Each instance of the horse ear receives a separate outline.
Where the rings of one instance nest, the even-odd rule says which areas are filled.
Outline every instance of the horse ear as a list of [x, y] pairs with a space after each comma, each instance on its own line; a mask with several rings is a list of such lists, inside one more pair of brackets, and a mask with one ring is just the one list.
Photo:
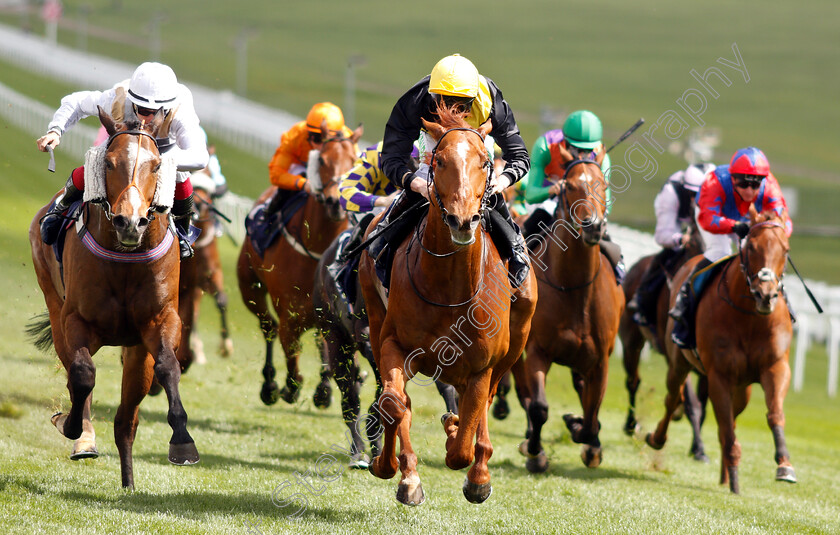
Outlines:
[[100, 121], [103, 126], [106, 130], [109, 136], [113, 136], [116, 131], [115, 123], [112, 117], [100, 106], [98, 106], [98, 113]]
[[426, 130], [432, 137], [436, 141], [440, 140], [443, 135], [445, 131], [444, 127], [434, 122], [427, 121], [426, 119], [422, 119], [423, 126]]
[[363, 124], [360, 123], [358, 127], [354, 130], [351, 139], [354, 143], [356, 143], [360, 140], [364, 130]]
[[[601, 166], [606, 156], [606, 151], [601, 152], [596, 150], [595, 153], [595, 160], [598, 165]], [[603, 145], [601, 147], [603, 150]]]
[[759, 216], [754, 204], [750, 204], [749, 207], [749, 216], [751, 224], [752, 226], [756, 223]]
[[490, 119], [486, 120], [483, 124], [479, 126], [478, 131], [481, 135], [483, 139], [484, 138], [492, 131], [492, 123]]
[[328, 125], [326, 119], [323, 119], [321, 125], [320, 125], [322, 136], [322, 140], [326, 141], [326, 140], [330, 138]]
[[561, 157], [562, 163], [568, 163], [574, 160], [574, 158], [568, 150], [565, 145], [565, 143], [558, 143], [557, 145], [559, 153]]

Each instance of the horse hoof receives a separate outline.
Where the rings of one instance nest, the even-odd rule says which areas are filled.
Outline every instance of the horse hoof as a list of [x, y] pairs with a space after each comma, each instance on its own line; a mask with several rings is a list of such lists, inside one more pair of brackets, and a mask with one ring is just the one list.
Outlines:
[[527, 457], [528, 455], [527, 448], [528, 440], [526, 439], [521, 442], [518, 447], [518, 452], [519, 450], [520, 455]]
[[623, 428], [624, 433], [629, 436], [633, 436], [640, 431], [641, 427], [637, 420], [632, 415], [628, 415], [628, 416]]
[[397, 501], [405, 505], [414, 506], [418, 506], [425, 502], [425, 494], [418, 476], [415, 475], [408, 479], [403, 481], [399, 484], [396, 496]]
[[357, 469], [364, 470], [369, 469], [371, 464], [369, 456], [365, 452], [360, 452], [352, 456], [347, 466], [352, 469]]
[[700, 462], [708, 464], [710, 460], [704, 451], [694, 452], [689, 454], [692, 455], [694, 460]]
[[458, 415], [455, 414], [451, 412], [445, 412], [441, 417], [441, 422], [443, 426], [445, 431], [446, 431], [447, 426], [447, 422], [449, 418], [453, 418], [456, 420], [452, 423], [455, 425], [458, 425]]
[[564, 414], [562, 418], [566, 426], [569, 431], [574, 442], [579, 442], [581, 437], [580, 436], [581, 432], [583, 429], [583, 417], [577, 417], [572, 414]]
[[332, 400], [332, 389], [329, 383], [320, 383], [316, 389], [313, 398], [313, 402], [316, 407], [323, 409], [329, 408]]
[[300, 387], [294, 388], [289, 388], [288, 386], [284, 386], [279, 393], [280, 397], [288, 404], [294, 404], [298, 399], [300, 391]]
[[544, 451], [540, 451], [537, 455], [533, 455], [527, 454], [526, 469], [531, 473], [543, 473], [547, 471], [549, 462]]
[[664, 446], [664, 441], [662, 444], [658, 444], [653, 441], [653, 435], [652, 433], [648, 433], [645, 438], [645, 440], [646, 444], [655, 450], [661, 450]]
[[600, 447], [588, 446], [582, 446], [581, 458], [585, 466], [589, 468], [597, 468], [602, 463], [602, 450]]
[[792, 466], [779, 466], [776, 471], [776, 481], [782, 481], [792, 483], [797, 483], [797, 478], [796, 478], [794, 470]]
[[466, 478], [462, 489], [465, 497], [470, 503], [479, 504], [487, 500], [492, 495], [492, 487], [490, 483], [482, 484], [476, 484], [469, 481], [470, 480]]
[[189, 443], [175, 444], [170, 444], [169, 456], [169, 460], [172, 464], [179, 465], [191, 465], [199, 462], [199, 454], [194, 442], [187, 442]]
[[230, 357], [233, 353], [233, 344], [232, 339], [228, 338], [222, 340], [219, 352], [222, 358], [226, 358]]
[[280, 391], [278, 386], [276, 382], [269, 383], [264, 383], [261, 390], [260, 395], [260, 399], [264, 404], [269, 406], [275, 404], [280, 398]]
[[68, 414], [58, 412], [54, 414], [51, 418], [51, 422], [57, 429], [61, 435], [73, 440], [75, 440], [82, 436], [82, 426], [79, 427], [78, 433], [73, 433], [72, 430], [68, 433], [68, 430], [66, 428], [66, 422], [68, 418]]
[[493, 416], [498, 420], [504, 420], [510, 413], [510, 409], [507, 401], [501, 398], [497, 398], [492, 411]]
[[72, 460], [78, 460], [92, 458], [96, 458], [100, 455], [95, 445], [93, 445], [77, 451], [73, 451], [69, 457]]

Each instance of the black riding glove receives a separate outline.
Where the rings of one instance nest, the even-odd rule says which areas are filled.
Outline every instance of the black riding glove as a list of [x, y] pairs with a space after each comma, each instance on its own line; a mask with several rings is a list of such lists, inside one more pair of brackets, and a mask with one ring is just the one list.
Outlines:
[[739, 222], [734, 224], [732, 230], [737, 236], [738, 234], [739, 239], [744, 239], [748, 234], [750, 229], [749, 224], [743, 222]]

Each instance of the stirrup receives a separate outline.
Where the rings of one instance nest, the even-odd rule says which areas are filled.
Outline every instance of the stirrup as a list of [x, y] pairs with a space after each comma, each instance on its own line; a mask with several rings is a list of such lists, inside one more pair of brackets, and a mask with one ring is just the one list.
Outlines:
[[190, 258], [194, 256], [194, 251], [192, 247], [187, 240], [179, 237], [178, 241], [179, 241], [180, 259], [186, 259]]

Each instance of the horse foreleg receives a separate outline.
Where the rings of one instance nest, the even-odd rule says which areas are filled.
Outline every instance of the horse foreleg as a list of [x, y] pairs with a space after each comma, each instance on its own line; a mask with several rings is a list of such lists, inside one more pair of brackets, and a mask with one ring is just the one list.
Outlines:
[[123, 487], [134, 489], [132, 450], [138, 424], [139, 405], [148, 392], [154, 377], [154, 359], [143, 346], [136, 346], [131, 348], [123, 348], [123, 370], [121, 394], [121, 401], [116, 413], [114, 424], [114, 437], [120, 455], [122, 482]]
[[786, 358], [779, 360], [761, 374], [760, 381], [765, 394], [765, 403], [767, 408], [766, 421], [773, 435], [775, 448], [775, 460], [777, 464], [776, 480], [794, 483], [798, 482], [790, 459], [790, 455], [787, 448], [784, 431], [785, 419], [783, 405], [790, 379], [790, 369]]
[[607, 359], [603, 358], [600, 364], [595, 366], [586, 376], [573, 373], [576, 384], [581, 384], [581, 400], [583, 411], [583, 418], [577, 418], [569, 414], [563, 416], [564, 421], [571, 434], [573, 442], [584, 444], [581, 451], [581, 459], [587, 467], [594, 468], [600, 465], [602, 458], [602, 450], [599, 438], [600, 424], [598, 417], [600, 408], [606, 388], [607, 368]]
[[[352, 345], [343, 345], [333, 334], [328, 332], [325, 335], [322, 359], [332, 369], [341, 397], [342, 414], [344, 422], [350, 435], [350, 448], [351, 458], [349, 466], [353, 468], [369, 468], [369, 459], [364, 453], [364, 445], [359, 426], [361, 422], [359, 418], [360, 410], [360, 396], [361, 384], [358, 379], [359, 371], [355, 358], [355, 352]], [[378, 423], [374, 424], [378, 427]]]
[[488, 463], [493, 451], [489, 435], [487, 409], [481, 413], [476, 432], [475, 453], [475, 460], [467, 475], [462, 489], [465, 497], [470, 503], [482, 503], [488, 499], [492, 492]]
[[453, 386], [438, 380], [435, 380], [435, 385], [445, 404], [447, 413], [452, 413], [457, 415], [459, 413], [458, 404], [458, 395], [456, 390]]
[[482, 417], [486, 418], [492, 374], [492, 368], [488, 369], [470, 378], [465, 389], [459, 399], [459, 415], [445, 417], [443, 422], [445, 431], [448, 436], [446, 442], [446, 464], [450, 469], [459, 470], [468, 466], [473, 462], [475, 453], [474, 441], [479, 423]]
[[[663, 417], [659, 422], [654, 432], [647, 434], [645, 440], [648, 445], [654, 449], [658, 450], [663, 448], [667, 439], [667, 431], [673, 415], [677, 408], [682, 402], [684, 385], [690, 369], [688, 362], [680, 355], [676, 355], [675, 358], [669, 358], [669, 367], [666, 379], [666, 383], [667, 393], [665, 399], [665, 413]], [[678, 347], [675, 351], [679, 351]]]
[[220, 355], [223, 357], [230, 357], [233, 353], [233, 343], [230, 335], [227, 318], [228, 296], [223, 287], [222, 273], [220, 265], [213, 272], [209, 280], [209, 293], [214, 296], [215, 303], [220, 315], [221, 327]]
[[526, 467], [530, 473], [542, 473], [548, 469], [548, 460], [541, 444], [541, 432], [543, 425], [547, 422], [549, 410], [545, 390], [545, 380], [552, 361], [540, 351], [535, 348], [530, 350], [526, 362], [526, 371], [529, 382], [528, 387], [531, 397], [527, 412], [530, 431], [530, 435], [527, 439], [526, 462]]
[[694, 460], [705, 462], [710, 462], [704, 450], [704, 446], [701, 435], [701, 416], [702, 410], [700, 402], [688, 377], [684, 387], [684, 401], [685, 413], [692, 428], [693, 438], [689, 454], [693, 456]]
[[70, 460], [77, 460], [87, 458], [95, 458], [100, 455], [96, 446], [96, 437], [94, 428], [91, 419], [91, 414], [92, 394], [90, 394], [85, 402], [82, 415], [82, 434], [74, 443], [73, 450], [70, 456]]
[[64, 332], [66, 354], [60, 357], [67, 371], [67, 385], [71, 401], [71, 408], [68, 414], [54, 414], [51, 420], [63, 436], [74, 440], [80, 438], [83, 431], [83, 421], [86, 415], [90, 420], [90, 397], [95, 384], [96, 369], [89, 348], [89, 339], [86, 327], [82, 321], [75, 316], [69, 316], [66, 320]]
[[161, 314], [160, 323], [144, 330], [142, 334], [145, 346], [154, 357], [154, 375], [163, 388], [167, 396], [168, 404], [167, 420], [173, 432], [170, 442], [169, 461], [174, 464], [181, 465], [196, 464], [199, 460], [199, 454], [192, 438], [187, 430], [188, 417], [180, 397], [179, 386], [181, 371], [174, 350], [179, 340], [180, 330], [175, 328], [180, 325], [180, 320], [175, 310], [170, 310]]

